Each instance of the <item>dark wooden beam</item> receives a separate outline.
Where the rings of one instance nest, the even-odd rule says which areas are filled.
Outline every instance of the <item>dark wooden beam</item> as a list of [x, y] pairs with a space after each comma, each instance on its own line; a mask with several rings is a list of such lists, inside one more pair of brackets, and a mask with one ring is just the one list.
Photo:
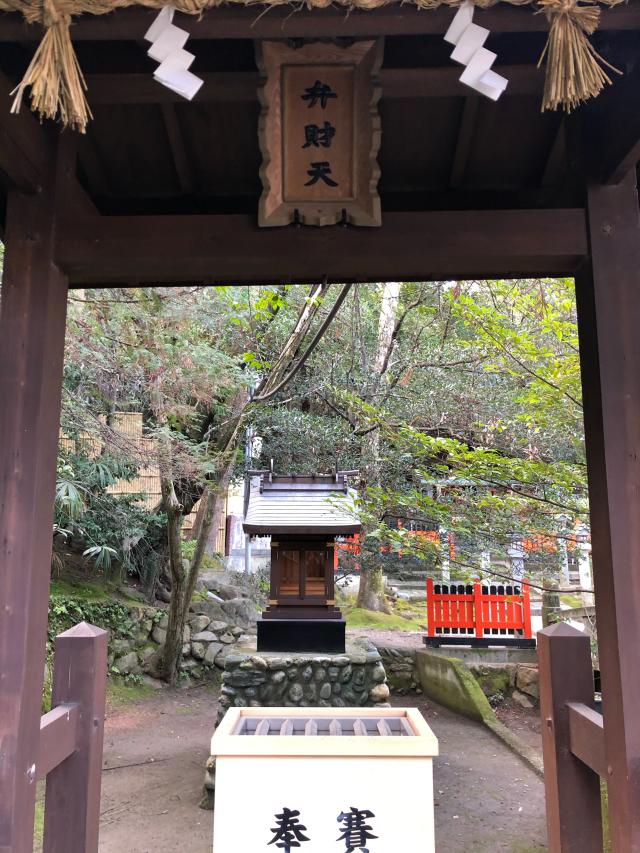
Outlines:
[[640, 56], [637, 46], [638, 35], [632, 47], [628, 47], [627, 55], [618, 55], [612, 50], [608, 51], [612, 61], [624, 72], [622, 77], [609, 71], [613, 79], [613, 85], [609, 86], [587, 107], [583, 120], [585, 146], [589, 170], [594, 179], [603, 183], [619, 183], [640, 161]]
[[56, 462], [57, 457], [67, 294], [67, 279], [53, 263], [54, 215], [57, 176], [50, 158], [50, 168], [42, 194], [28, 196], [11, 190], [8, 200], [5, 240], [5, 256], [0, 309], [0, 510], [0, 599], [3, 608], [0, 623], [0, 755], [0, 852], [29, 853], [32, 849], [41, 707], [46, 640]]
[[111, 183], [102, 157], [97, 148], [95, 141], [91, 132], [83, 136], [79, 143], [78, 152], [78, 156], [80, 167], [84, 174], [87, 182], [94, 193], [98, 196], [109, 196], [111, 193]]
[[571, 274], [587, 252], [584, 212], [580, 209], [557, 210], [453, 211], [384, 214], [381, 228], [258, 228], [253, 216], [179, 216], [101, 217], [98, 221], [69, 220], [59, 233], [56, 256], [73, 281], [85, 284], [98, 282], [193, 281], [208, 283], [236, 280], [247, 282], [316, 280], [326, 275], [332, 280], [433, 279], [451, 277], [529, 274]]
[[163, 103], [161, 108], [175, 170], [180, 188], [183, 193], [188, 195], [193, 191], [194, 183], [194, 178], [190, 160], [186, 150], [183, 135], [177, 117], [175, 106], [170, 103]]
[[552, 141], [544, 168], [540, 183], [541, 187], [550, 187], [557, 186], [562, 178], [566, 173], [567, 166], [566, 159], [566, 140], [564, 116], [559, 116], [557, 129]]
[[[445, 7], [426, 10], [397, 2], [368, 11], [334, 8], [292, 11], [289, 6], [275, 6], [265, 11], [265, 6], [248, 7], [238, 4], [206, 10], [201, 17], [178, 15], [179, 27], [189, 30], [192, 39], [238, 39], [328, 37], [362, 37], [404, 35], [444, 34], [455, 11]], [[81, 15], [74, 20], [73, 41], [96, 40], [133, 40], [140, 39], [158, 12], [137, 8], [119, 10], [107, 15]], [[485, 10], [477, 9], [475, 21], [493, 32], [546, 32], [549, 27], [545, 17], [534, 13], [534, 7], [500, 4]], [[640, 28], [640, 10], [636, 4], [626, 4], [603, 10], [599, 30], [634, 30]], [[40, 41], [42, 29], [39, 25], [27, 25], [20, 14], [1, 14], [0, 19], [0, 41]]]
[[479, 96], [471, 94], [466, 98], [463, 105], [449, 181], [449, 187], [458, 188], [463, 184], [468, 159], [472, 146], [479, 104]]
[[17, 115], [10, 113], [11, 92], [14, 87], [8, 79], [0, 71], [0, 102], [4, 105], [0, 112], [0, 179], [7, 187], [14, 187], [28, 193], [39, 192], [44, 182], [47, 159], [47, 144], [44, 131], [26, 103]]
[[[382, 97], [388, 99], [454, 97], [465, 96], [471, 90], [459, 82], [461, 68], [453, 64], [449, 66], [426, 68], [382, 68], [380, 74]], [[87, 75], [88, 95], [91, 104], [184, 103], [183, 98], [155, 81], [150, 73], [101, 73]], [[206, 72], [197, 74], [205, 81], [194, 102], [220, 101], [225, 102], [256, 102], [259, 83], [258, 72]], [[510, 81], [504, 96], [523, 95], [540, 95], [544, 85], [544, 72], [532, 65], [495, 66], [496, 70]]]
[[640, 639], [640, 506], [640, 302], [640, 219], [634, 175], [630, 175], [618, 186], [592, 185], [588, 192], [589, 235], [592, 264], [577, 277], [578, 321], [579, 325], [595, 593], [598, 623], [598, 643], [603, 695], [604, 727], [612, 850], [620, 851], [640, 850], [640, 681], [638, 674]]

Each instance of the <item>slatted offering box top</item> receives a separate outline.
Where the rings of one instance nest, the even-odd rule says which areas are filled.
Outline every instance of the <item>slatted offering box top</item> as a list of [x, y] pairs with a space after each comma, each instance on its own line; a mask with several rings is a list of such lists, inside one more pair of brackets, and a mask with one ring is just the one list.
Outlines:
[[216, 758], [216, 778], [214, 824], [214, 853], [235, 853], [239, 850], [268, 851], [288, 845], [305, 853], [325, 853], [367, 848], [370, 853], [382, 853], [394, 849], [428, 853], [434, 852], [432, 758], [439, 753], [437, 739], [420, 713], [416, 709], [344, 708], [273, 708], [233, 708], [228, 711], [212, 739], [211, 752]]
[[427, 579], [427, 635], [424, 639], [427, 646], [458, 645], [488, 646], [493, 645], [514, 645], [522, 648], [535, 647], [535, 640], [532, 636], [529, 588], [525, 582], [520, 586], [477, 582], [468, 585], [452, 583], [436, 585], [432, 579]]

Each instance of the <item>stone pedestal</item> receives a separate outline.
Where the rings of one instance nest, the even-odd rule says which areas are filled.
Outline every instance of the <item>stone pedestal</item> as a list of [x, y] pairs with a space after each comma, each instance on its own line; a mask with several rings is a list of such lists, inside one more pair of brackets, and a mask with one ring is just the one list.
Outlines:
[[364, 639], [347, 642], [345, 654], [257, 652], [254, 644], [237, 644], [226, 657], [220, 700], [219, 719], [230, 706], [240, 707], [361, 707], [385, 704], [389, 694], [384, 666], [380, 654], [370, 641]]

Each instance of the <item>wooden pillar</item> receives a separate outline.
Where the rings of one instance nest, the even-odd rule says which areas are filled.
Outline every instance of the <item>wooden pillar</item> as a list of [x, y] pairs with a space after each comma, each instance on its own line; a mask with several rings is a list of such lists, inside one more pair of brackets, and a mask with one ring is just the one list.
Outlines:
[[78, 704], [77, 750], [51, 771], [47, 777], [43, 851], [47, 853], [98, 853], [98, 844], [105, 701], [107, 668], [107, 631], [83, 622], [60, 635], [56, 638], [52, 706]]
[[0, 620], [0, 853], [31, 853], [45, 649], [52, 538], [52, 522], [58, 437], [67, 294], [67, 281], [53, 262], [56, 175], [52, 164], [50, 179], [40, 195], [24, 196], [15, 191], [9, 194], [5, 238], [6, 249], [0, 308], [0, 597], [2, 608]]
[[615, 853], [629, 853], [640, 849], [640, 409], [640, 220], [634, 170], [617, 186], [591, 185], [587, 193], [591, 263], [577, 278], [577, 290], [592, 538], [592, 547], [600, 665], [602, 677], [604, 721], [612, 844]]
[[594, 687], [589, 636], [560, 621], [537, 634], [540, 678], [540, 704], [548, 841], [550, 853], [601, 853], [603, 845], [599, 776], [570, 752], [569, 712], [567, 702], [578, 703], [593, 707]]

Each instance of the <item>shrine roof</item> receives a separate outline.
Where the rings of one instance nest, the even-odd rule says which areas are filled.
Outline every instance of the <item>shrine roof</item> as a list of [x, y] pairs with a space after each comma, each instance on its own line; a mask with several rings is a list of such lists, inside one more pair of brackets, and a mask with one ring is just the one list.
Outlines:
[[266, 474], [252, 479], [248, 508], [243, 525], [244, 531], [253, 535], [286, 534], [316, 534], [345, 535], [359, 532], [361, 527], [356, 508], [357, 492], [349, 486], [345, 475], [317, 475], [309, 477], [283, 476]]
[[[59, 136], [73, 162], [73, 196], [61, 189], [66, 226], [58, 231], [58, 260], [72, 286], [307, 283], [324, 276], [330, 282], [572, 275], [583, 265], [586, 248], [584, 208], [586, 177], [616, 182], [637, 162], [640, 149], [640, 64], [637, 47], [640, 28], [640, 0], [585, 7], [571, 1], [557, 5], [478, 0], [477, 23], [489, 31], [485, 47], [497, 57], [492, 68], [509, 82], [498, 102], [479, 95], [461, 82], [461, 68], [444, 38], [458, 0], [357, 0], [334, 3], [316, 0], [294, 6], [284, 3], [177, 1], [176, 23], [188, 34], [187, 48], [195, 57], [191, 70], [204, 83], [191, 102], [156, 81], [144, 36], [157, 17], [162, 1], [100, 0], [0, 0], [0, 83], [5, 99], [0, 174], [0, 231], [4, 225], [9, 188], [40, 193], [54, 127], [41, 127], [29, 114], [28, 104], [64, 123], [87, 130]], [[263, 42], [287, 40], [294, 44], [317, 40], [341, 45], [364, 39], [383, 39], [379, 108], [381, 143], [378, 155], [381, 228], [258, 228], [257, 217], [262, 190], [260, 138], [262, 74], [256, 57]], [[542, 111], [549, 79], [539, 63], [555, 21], [577, 20], [584, 9], [600, 11], [597, 29], [580, 41], [622, 74], [603, 66], [611, 82], [568, 117], [561, 108]], [[9, 115], [10, 93], [28, 78], [20, 116]], [[85, 77], [86, 92], [60, 83], [70, 66]]]

